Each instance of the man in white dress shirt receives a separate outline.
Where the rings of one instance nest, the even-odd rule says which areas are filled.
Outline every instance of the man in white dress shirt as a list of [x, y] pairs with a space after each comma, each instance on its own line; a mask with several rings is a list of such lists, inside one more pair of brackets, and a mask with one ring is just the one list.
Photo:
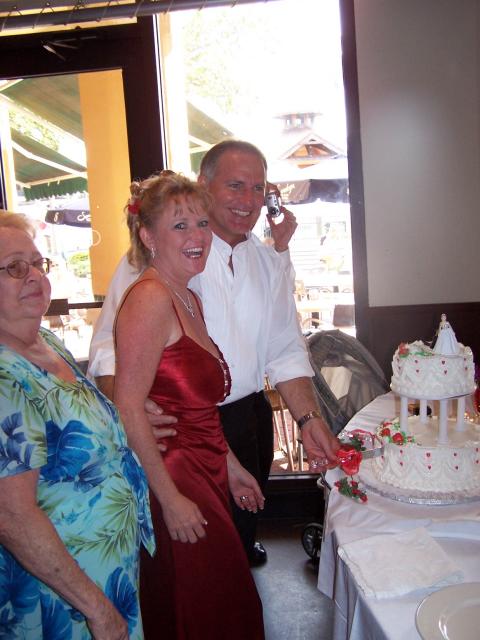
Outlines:
[[[270, 220], [275, 248], [265, 246], [251, 231], [258, 219], [264, 203], [267, 165], [264, 156], [256, 147], [243, 141], [227, 140], [212, 147], [203, 159], [198, 180], [207, 187], [214, 199], [214, 207], [210, 217], [210, 226], [213, 232], [212, 246], [205, 270], [190, 281], [189, 285], [201, 298], [209, 335], [219, 347], [230, 368], [232, 383], [231, 394], [219, 408], [226, 439], [241, 464], [255, 476], [263, 490], [267, 481], [273, 457], [273, 431], [271, 410], [263, 392], [265, 374], [280, 393], [291, 413], [302, 429], [302, 438], [309, 461], [315, 461], [315, 466], [334, 466], [339, 443], [321, 417], [312, 383], [313, 371], [310, 366], [305, 343], [299, 327], [289, 273], [290, 260], [287, 245], [296, 226], [294, 216], [283, 208], [284, 220], [277, 224]], [[112, 328], [117, 306], [125, 290], [138, 275], [124, 256], [115, 272], [91, 343], [89, 372], [96, 380], [99, 387], [112, 397], [115, 367]], [[252, 566], [266, 562], [266, 552], [261, 543], [255, 541], [257, 515], [232, 505], [234, 519]]]

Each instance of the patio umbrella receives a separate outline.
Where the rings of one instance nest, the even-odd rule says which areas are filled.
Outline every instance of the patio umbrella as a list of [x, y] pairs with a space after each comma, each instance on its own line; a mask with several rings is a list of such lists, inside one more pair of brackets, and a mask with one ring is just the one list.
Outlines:
[[45, 221], [52, 224], [61, 225], [65, 225], [77, 227], [91, 227], [91, 220], [88, 195], [80, 198], [60, 203], [55, 207], [48, 209], [45, 217]]

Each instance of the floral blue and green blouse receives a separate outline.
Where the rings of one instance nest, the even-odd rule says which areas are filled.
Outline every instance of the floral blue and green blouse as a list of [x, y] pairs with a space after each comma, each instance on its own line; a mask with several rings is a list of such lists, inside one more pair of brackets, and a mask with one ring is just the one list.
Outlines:
[[[9, 348], [0, 344], [0, 492], [2, 478], [38, 468], [40, 474], [37, 493], [38, 505], [49, 517], [69, 552], [89, 577], [104, 591], [128, 622], [130, 638], [143, 639], [138, 594], [139, 547], [142, 542], [152, 554], [154, 541], [148, 501], [147, 483], [143, 472], [126, 442], [126, 436], [116, 408], [84, 376], [63, 344], [48, 330], [39, 329], [45, 341], [71, 365], [76, 375], [76, 383], [67, 382], [36, 366]], [[83, 640], [91, 637], [82, 614], [48, 587], [22, 568], [5, 548], [0, 545], [0, 639], [20, 639]]]

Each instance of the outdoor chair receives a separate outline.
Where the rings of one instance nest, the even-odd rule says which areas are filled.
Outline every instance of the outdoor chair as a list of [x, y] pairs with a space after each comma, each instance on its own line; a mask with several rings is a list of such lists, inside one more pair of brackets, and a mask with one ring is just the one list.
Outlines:
[[[294, 459], [296, 452], [296, 425], [290, 415], [288, 410], [279, 393], [276, 389], [272, 387], [267, 377], [265, 379], [265, 393], [272, 409], [274, 426], [278, 444], [278, 450], [285, 451], [288, 462], [288, 471], [295, 471]], [[292, 437], [291, 439], [288, 422], [292, 423]]]

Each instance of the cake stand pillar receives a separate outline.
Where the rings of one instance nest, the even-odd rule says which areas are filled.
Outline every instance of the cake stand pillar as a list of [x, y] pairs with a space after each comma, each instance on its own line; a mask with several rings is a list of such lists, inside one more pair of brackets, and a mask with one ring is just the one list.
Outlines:
[[420, 419], [420, 422], [424, 424], [427, 423], [427, 401], [424, 399], [420, 399], [420, 411], [419, 415]]
[[456, 431], [464, 431], [466, 427], [465, 420], [465, 396], [457, 398], [457, 414]]
[[400, 403], [400, 428], [408, 434], [408, 397], [401, 396]]
[[447, 421], [448, 403], [447, 399], [441, 399], [439, 402], [439, 429], [438, 444], [448, 444], [447, 425]]

